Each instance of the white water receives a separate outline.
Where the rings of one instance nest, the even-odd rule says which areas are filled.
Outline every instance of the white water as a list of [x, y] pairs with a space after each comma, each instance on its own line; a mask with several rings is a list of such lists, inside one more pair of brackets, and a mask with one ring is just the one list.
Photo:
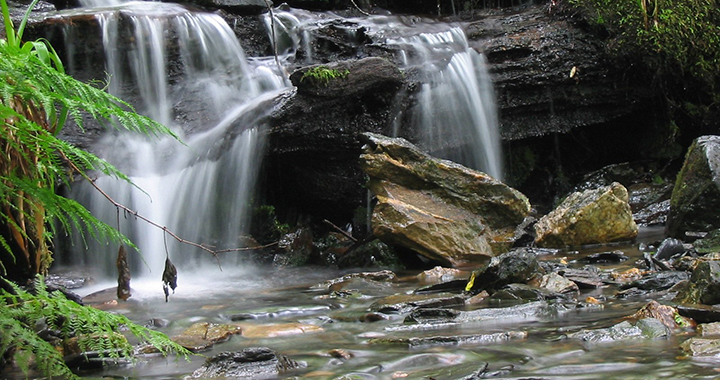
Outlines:
[[496, 102], [491, 79], [487, 69], [485, 57], [469, 47], [467, 39], [463, 31], [456, 26], [448, 30], [394, 39], [390, 39], [387, 43], [397, 45], [402, 48], [400, 55], [405, 67], [419, 69], [424, 82], [418, 95], [418, 104], [410, 111], [413, 124], [419, 127], [421, 134], [421, 145], [434, 154], [485, 172], [498, 179], [503, 180], [503, 170]]
[[[112, 178], [101, 177], [95, 182], [115, 200], [188, 241], [207, 245], [217, 249], [240, 247], [248, 226], [248, 212], [264, 145], [257, 120], [264, 112], [261, 104], [286, 86], [286, 81], [269, 67], [249, 64], [235, 36], [223, 19], [214, 14], [192, 13], [177, 5], [151, 2], [129, 2], [88, 11], [95, 13], [102, 28], [107, 71], [111, 76], [110, 92], [125, 97], [130, 93], [126, 89], [136, 89], [139, 100], [137, 110], [174, 129], [187, 146], [171, 138], [150, 139], [146, 136], [127, 133], [109, 135], [94, 149], [122, 170], [131, 173], [135, 187]], [[139, 247], [143, 257], [130, 254], [134, 277], [151, 273], [159, 280], [167, 253], [181, 272], [188, 273], [203, 265], [218, 265], [210, 254], [180, 243], [161, 230], [116, 209], [103, 195], [87, 184], [73, 188], [73, 196], [108, 224], [116, 226]], [[107, 274], [116, 273], [115, 262], [118, 246], [101, 244], [87, 238], [87, 245], [76, 235], [73, 256]], [[219, 260], [224, 264], [234, 262], [239, 253], [227, 253]], [[176, 109], [197, 113], [192, 115], [177, 114]], [[170, 67], [170, 54], [177, 66]]]
[[[112, 76], [110, 91], [124, 98], [135, 94], [137, 110], [169, 126], [179, 134], [187, 146], [167, 138], [150, 142], [146, 136], [110, 134], [95, 150], [121, 169], [133, 174], [132, 180], [140, 189], [109, 178], [98, 178], [97, 183], [116, 201], [138, 212], [186, 240], [222, 249], [242, 246], [249, 222], [248, 213], [264, 147], [263, 134], [257, 120], [266, 112], [263, 102], [288, 85], [271, 58], [258, 58], [248, 62], [235, 36], [225, 22], [218, 15], [190, 12], [178, 5], [152, 2], [124, 2], [87, 10], [97, 17], [102, 30], [107, 72]], [[380, 16], [362, 20], [362, 24], [373, 36], [399, 48], [404, 68], [417, 68], [424, 83], [418, 95], [419, 105], [408, 111], [422, 131], [420, 144], [433, 153], [485, 171], [497, 178], [503, 178], [492, 86], [481, 55], [470, 48], [461, 29], [440, 24], [422, 25], [423, 34], [391, 17]], [[211, 255], [178, 242], [160, 229], [120, 212], [98, 192], [86, 185], [73, 188], [74, 196], [110, 225], [119, 227], [140, 249], [143, 257], [131, 256], [134, 277], [151, 274], [159, 279], [167, 253], [181, 272], [191, 271], [199, 265], [216, 265]], [[293, 61], [299, 49], [305, 49], [304, 61], [309, 63], [313, 56], [310, 30], [337, 19], [335, 15], [275, 9], [275, 31], [282, 62]], [[75, 237], [73, 256], [107, 274], [114, 274], [117, 245], [106, 245]], [[230, 266], [231, 259], [223, 256], [222, 261]], [[269, 31], [273, 22], [266, 18]]]
[[[470, 47], [464, 31], [459, 27], [427, 20], [417, 19], [406, 20], [390, 16], [374, 16], [365, 18], [349, 20], [363, 26], [374, 39], [398, 48], [402, 68], [419, 70], [422, 86], [417, 96], [418, 102], [412, 109], [404, 110], [419, 133], [419, 145], [434, 155], [454, 161], [485, 172], [500, 180], [504, 178], [497, 109], [493, 87], [485, 57]], [[278, 51], [286, 60], [301, 49], [307, 57], [312, 57], [313, 37], [311, 31], [327, 26], [340, 18], [329, 13], [319, 17], [311, 12], [296, 10], [287, 11], [275, 10], [275, 30], [278, 41]], [[400, 135], [400, 126], [395, 125], [394, 136]], [[269, 30], [271, 24], [269, 16], [264, 18]], [[358, 40], [357, 36], [349, 36], [348, 40]], [[345, 33], [353, 33], [352, 28], [348, 27]]]

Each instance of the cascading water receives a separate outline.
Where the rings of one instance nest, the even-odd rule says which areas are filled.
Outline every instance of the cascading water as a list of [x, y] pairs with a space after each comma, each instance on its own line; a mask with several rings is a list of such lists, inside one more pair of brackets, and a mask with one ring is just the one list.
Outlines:
[[[132, 97], [135, 88], [137, 110], [174, 129], [186, 146], [171, 138], [149, 141], [148, 137], [126, 133], [109, 135], [94, 148], [106, 159], [128, 173], [137, 188], [105, 176], [95, 182], [116, 201], [134, 210], [187, 240], [221, 249], [242, 246], [240, 240], [246, 231], [249, 204], [264, 144], [257, 122], [264, 108], [258, 106], [286, 86], [285, 80], [266, 65], [250, 66], [235, 36], [223, 19], [214, 14], [192, 13], [174, 4], [135, 2], [94, 10], [102, 30], [107, 70], [112, 77], [110, 91], [124, 98]], [[208, 253], [195, 254], [162, 231], [121, 212], [94, 188], [85, 184], [73, 187], [73, 196], [108, 224], [116, 226], [136, 243], [143, 258], [132, 257], [135, 276], [150, 271], [159, 278], [167, 252], [180, 271], [196, 268], [199, 262], [216, 265]], [[88, 241], [88, 246], [77, 237], [73, 248], [84, 253], [71, 255], [109, 275], [114, 274], [116, 247]]]
[[[419, 132], [419, 144], [433, 154], [485, 172], [498, 179], [503, 180], [503, 169], [496, 102], [492, 83], [484, 55], [471, 48], [462, 28], [429, 21], [424, 25], [418, 20], [407, 22], [391, 16], [374, 16], [351, 20], [375, 40], [399, 49], [399, 61], [404, 69], [418, 70], [421, 84], [414, 107], [403, 112], [408, 114], [412, 124]], [[283, 44], [278, 44], [279, 52], [291, 57], [299, 51], [310, 57], [313, 53], [313, 31], [332, 24], [336, 31], [343, 22], [327, 16], [320, 18], [309, 12], [296, 10], [287, 11], [275, 10], [275, 27], [278, 38]], [[358, 36], [348, 36], [348, 40], [358, 40]], [[344, 29], [348, 33], [352, 33], [353, 29], [349, 27]], [[399, 135], [399, 124], [393, 134]], [[265, 17], [266, 23], [270, 27], [269, 17]], [[422, 26], [423, 33], [417, 33]]]
[[401, 47], [400, 58], [406, 68], [413, 67], [419, 69], [423, 83], [418, 95], [417, 104], [410, 110], [412, 123], [420, 128], [421, 145], [434, 154], [485, 172], [498, 179], [503, 180], [503, 168], [495, 98], [491, 81], [484, 56], [468, 46], [468, 41], [462, 29], [454, 27], [449, 30], [394, 39], [390, 39], [387, 43]]

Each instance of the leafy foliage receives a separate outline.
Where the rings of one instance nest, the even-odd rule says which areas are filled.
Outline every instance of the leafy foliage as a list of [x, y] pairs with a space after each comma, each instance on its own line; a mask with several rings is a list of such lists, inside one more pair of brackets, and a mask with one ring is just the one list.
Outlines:
[[[129, 178], [102, 159], [57, 138], [57, 134], [69, 118], [82, 129], [84, 114], [115, 128], [121, 128], [152, 136], [174, 134], [166, 127], [146, 117], [137, 114], [129, 104], [97, 87], [80, 82], [65, 74], [63, 64], [50, 44], [43, 40], [22, 43], [22, 35], [27, 15], [16, 32], [13, 28], [6, 0], [0, 0], [7, 39], [0, 41], [0, 153], [0, 224], [5, 226], [6, 233], [0, 235], [0, 261], [0, 274], [31, 278], [37, 273], [45, 273], [53, 258], [48, 244], [54, 232], [52, 221], [58, 221], [60, 226], [89, 232], [94, 238], [108, 238], [135, 247], [130, 241], [114, 229], [95, 218], [81, 204], [55, 194], [55, 188], [60, 182], [69, 185], [73, 174], [68, 168], [80, 171], [96, 171], [130, 182]], [[7, 266], [13, 267], [15, 271], [9, 272]]]
[[642, 0], [626, 1], [604, 0], [569, 0], [583, 15], [586, 20], [609, 35], [608, 46], [615, 56], [628, 56], [644, 63], [649, 79], [655, 83], [672, 104], [689, 115], [699, 117], [709, 117], [720, 108], [720, 96], [717, 91], [720, 84], [720, 9], [716, 0]]
[[36, 368], [46, 376], [73, 379], [79, 378], [65, 365], [63, 357], [53, 344], [41, 338], [37, 333], [45, 331], [53, 331], [57, 333], [58, 343], [66, 343], [72, 338], [76, 338], [78, 346], [82, 352], [95, 351], [112, 359], [131, 358], [133, 351], [133, 347], [124, 336], [118, 332], [125, 329], [140, 340], [153, 346], [164, 355], [175, 353], [187, 358], [190, 352], [175, 343], [163, 334], [132, 323], [126, 317], [83, 306], [69, 300], [60, 292], [48, 292], [40, 275], [35, 280], [35, 295], [13, 285], [14, 295], [0, 289], [0, 327], [4, 333], [0, 337], [0, 353], [11, 352], [16, 363], [27, 374], [33, 357]]

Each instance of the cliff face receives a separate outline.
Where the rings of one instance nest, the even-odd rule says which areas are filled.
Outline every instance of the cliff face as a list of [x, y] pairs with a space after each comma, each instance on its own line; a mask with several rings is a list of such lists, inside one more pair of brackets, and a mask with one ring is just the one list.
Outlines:
[[[605, 164], [636, 160], [652, 149], [653, 135], [664, 120], [657, 116], [655, 101], [647, 86], [635, 80], [629, 67], [621, 67], [605, 55], [602, 41], [574, 22], [569, 16], [556, 14], [549, 4], [531, 4], [513, 7], [461, 12], [448, 20], [465, 29], [471, 47], [486, 55], [495, 86], [509, 183], [529, 195], [532, 201], [547, 201], [568, 188], [573, 174], [596, 169]], [[381, 67], [394, 73], [374, 86], [355, 85], [326, 97], [304, 94], [300, 91], [287, 93], [275, 101], [277, 107], [267, 119], [270, 139], [263, 171], [264, 197], [271, 203], [279, 204], [279, 209], [295, 210], [321, 218], [332, 218], [338, 225], [349, 221], [357, 208], [365, 205], [364, 177], [356, 164], [362, 148], [357, 135], [365, 131], [391, 135], [394, 126], [402, 136], [414, 142], [418, 134], [409, 122], [398, 116], [398, 110], [413, 104], [418, 85], [412, 72], [397, 72], [395, 51], [368, 34], [356, 19], [337, 19], [314, 29], [313, 59], [318, 63], [383, 56], [388, 62]], [[32, 24], [27, 37], [46, 36], [74, 63], [76, 76], [82, 79], [102, 79], [105, 71], [97, 21], [89, 15], [65, 15], [61, 17], [52, 16]], [[213, 1], [197, 5], [206, 9], [218, 9], [236, 33], [248, 56], [267, 56], [272, 50], [262, 21], [256, 13], [264, 10], [255, 3], [253, 12], [235, 10], [235, 6], [213, 6]], [[203, 118], [202, 104], [188, 104], [180, 100], [174, 110], [174, 118], [188, 126]], [[101, 132], [93, 127], [83, 134], [68, 127], [66, 139], [88, 148]], [[63, 46], [64, 25], [74, 24], [76, 50], [70, 51]], [[298, 68], [308, 60], [308, 52], [300, 48], [289, 70]], [[374, 80], [373, 65], [354, 80]], [[362, 16], [353, 6], [339, 3], [348, 7], [347, 15]], [[387, 2], [388, 8], [403, 10], [398, 4]], [[128, 101], [133, 102], [133, 89], [127, 89]], [[188, 128], [190, 133], [203, 129], [197, 126]], [[346, 30], [357, 31], [351, 36]]]

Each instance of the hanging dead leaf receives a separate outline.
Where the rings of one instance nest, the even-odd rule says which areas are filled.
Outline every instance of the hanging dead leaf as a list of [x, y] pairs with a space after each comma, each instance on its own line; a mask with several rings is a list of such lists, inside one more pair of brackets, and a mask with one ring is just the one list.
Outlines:
[[167, 256], [165, 263], [165, 267], [162, 275], [163, 287], [166, 302], [168, 302], [169, 292], [168, 288], [172, 289], [174, 294], [177, 284], [177, 270], [173, 263], [169, 259]]
[[119, 249], [116, 265], [117, 265], [118, 274], [118, 278], [117, 295], [118, 299], [124, 301], [131, 297], [130, 286], [130, 282], [131, 276], [127, 259], [127, 255], [125, 249], [124, 251], [124, 246], [121, 245]]

